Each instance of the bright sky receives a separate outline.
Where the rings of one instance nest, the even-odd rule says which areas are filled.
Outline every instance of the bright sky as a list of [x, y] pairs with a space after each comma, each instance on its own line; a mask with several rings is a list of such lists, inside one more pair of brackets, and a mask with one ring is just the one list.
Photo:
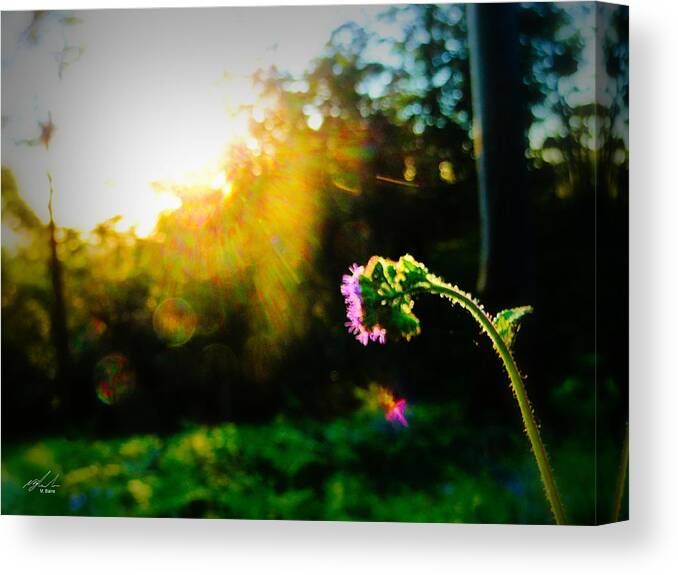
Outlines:
[[[191, 180], [191, 172], [218, 179], [216, 164], [226, 144], [246, 135], [246, 122], [229, 114], [242, 104], [251, 103], [256, 99], [246, 78], [258, 68], [273, 65], [299, 75], [320, 52], [334, 29], [346, 21], [369, 22], [384, 6], [335, 6], [331, 7], [140, 10], [105, 10], [56, 14], [44, 24], [39, 44], [32, 46], [20, 38], [31, 22], [31, 13], [2, 13], [2, 164], [13, 169], [23, 197], [43, 221], [47, 221], [48, 188], [46, 173], [52, 171], [55, 187], [55, 218], [59, 225], [87, 230], [113, 216], [122, 215], [121, 229], [134, 225], [142, 236], [150, 232], [160, 211], [177, 205], [177, 198], [154, 191], [149, 182], [160, 180]], [[39, 122], [46, 122], [50, 111], [56, 130], [48, 149], [16, 143], [40, 136]], [[74, 46], [85, 46], [84, 54], [59, 74], [59, 52], [68, 60], [77, 54]], [[77, 16], [83, 23], [63, 27], [58, 21], [65, 16]]]
[[[239, 106], [257, 101], [248, 78], [255, 70], [273, 65], [299, 75], [322, 50], [334, 29], [351, 20], [387, 36], [399, 31], [375, 18], [386, 6], [337, 6], [308, 7], [208, 8], [85, 11], [53, 13], [41, 27], [42, 36], [36, 46], [21, 39], [33, 17], [29, 12], [2, 13], [2, 164], [13, 169], [23, 197], [43, 221], [47, 221], [48, 188], [46, 172], [51, 170], [55, 185], [55, 215], [58, 225], [88, 230], [112, 216], [122, 215], [121, 230], [134, 225], [142, 236], [151, 232], [160, 211], [178, 206], [178, 198], [155, 190], [149, 183], [159, 181], [207, 182], [227, 186], [218, 164], [226, 146], [248, 135], [246, 118], [233, 114]], [[566, 4], [586, 42], [579, 73], [560, 82], [572, 105], [593, 100], [593, 16], [581, 4]], [[533, 145], [538, 146], [551, 133], [562, 129], [554, 117], [547, 115], [529, 131]], [[47, 122], [49, 112], [56, 127], [49, 149], [17, 143], [39, 137], [39, 122]], [[59, 52], [67, 62], [77, 56], [76, 46], [84, 46], [84, 53], [59, 74]], [[66, 16], [76, 16], [82, 23], [66, 26], [59, 22]], [[389, 55], [380, 52], [378, 44], [372, 57], [383, 60]]]

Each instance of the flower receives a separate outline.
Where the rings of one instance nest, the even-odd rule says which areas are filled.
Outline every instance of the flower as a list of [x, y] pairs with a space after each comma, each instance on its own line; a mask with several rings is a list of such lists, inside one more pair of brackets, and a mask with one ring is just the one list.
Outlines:
[[397, 262], [373, 255], [365, 266], [354, 264], [349, 268], [350, 274], [343, 276], [341, 291], [346, 301], [348, 321], [345, 325], [361, 344], [366, 345], [370, 340], [385, 344], [387, 331], [391, 341], [402, 338], [408, 340], [420, 333], [419, 321], [413, 312], [414, 301], [413, 295], [426, 289], [429, 279], [428, 269], [408, 255], [404, 255]]
[[347, 308], [347, 317], [349, 321], [344, 324], [362, 345], [367, 345], [368, 341], [377, 341], [383, 344], [385, 343], [386, 330], [377, 324], [371, 327], [367, 327], [364, 322], [364, 314], [363, 299], [361, 293], [360, 279], [364, 273], [365, 267], [354, 264], [349, 268], [350, 274], [345, 274], [342, 279], [341, 292], [344, 297]]

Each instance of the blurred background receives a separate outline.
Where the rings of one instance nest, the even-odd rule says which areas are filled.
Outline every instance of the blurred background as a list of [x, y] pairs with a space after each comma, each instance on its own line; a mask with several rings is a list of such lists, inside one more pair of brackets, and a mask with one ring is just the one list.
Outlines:
[[[437, 274], [478, 296], [490, 312], [530, 304], [536, 311], [523, 322], [515, 349], [571, 522], [600, 523], [610, 518], [628, 411], [628, 9], [591, 3], [486, 5], [419, 5], [2, 13], [2, 513], [357, 520], [550, 523], [550, 514], [504, 370], [472, 319], [435, 297], [416, 302], [423, 333], [412, 341], [362, 347], [346, 330], [341, 275], [376, 254], [395, 259], [408, 252]], [[374, 400], [380, 386], [407, 400], [407, 429], [387, 421]], [[23, 484], [49, 470], [60, 475], [56, 494], [27, 493]]]

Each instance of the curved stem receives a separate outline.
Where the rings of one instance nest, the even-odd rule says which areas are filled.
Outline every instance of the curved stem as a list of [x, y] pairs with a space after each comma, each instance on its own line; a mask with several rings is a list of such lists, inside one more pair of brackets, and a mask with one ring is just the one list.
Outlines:
[[478, 303], [471, 297], [455, 287], [440, 281], [429, 279], [429, 292], [444, 296], [468, 310], [489, 337], [503, 362], [510, 379], [512, 388], [520, 409], [526, 430], [537, 464], [549, 503], [554, 517], [557, 524], [567, 524], [566, 515], [559, 495], [550, 463], [520, 373], [509, 349], [494, 325], [491, 319]]

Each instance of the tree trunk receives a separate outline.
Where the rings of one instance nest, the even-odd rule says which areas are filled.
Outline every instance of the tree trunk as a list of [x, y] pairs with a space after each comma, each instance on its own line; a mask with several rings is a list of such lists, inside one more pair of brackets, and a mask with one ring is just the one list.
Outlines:
[[56, 380], [60, 403], [60, 409], [67, 414], [71, 406], [71, 392], [69, 378], [69, 360], [68, 337], [63, 286], [62, 269], [57, 250], [56, 229], [53, 214], [52, 204], [53, 196], [53, 184], [51, 174], [47, 174], [50, 188], [49, 205], [49, 213], [50, 219], [48, 227], [49, 233], [50, 257], [49, 267], [53, 298], [51, 313], [51, 335], [56, 356], [57, 367]]
[[515, 4], [469, 4], [467, 8], [474, 124], [474, 145], [478, 172], [481, 231], [481, 253], [477, 287], [484, 299], [495, 306], [508, 307], [532, 302], [534, 295], [534, 273], [533, 238], [527, 184], [525, 116], [524, 100], [521, 85], [517, 9]]

